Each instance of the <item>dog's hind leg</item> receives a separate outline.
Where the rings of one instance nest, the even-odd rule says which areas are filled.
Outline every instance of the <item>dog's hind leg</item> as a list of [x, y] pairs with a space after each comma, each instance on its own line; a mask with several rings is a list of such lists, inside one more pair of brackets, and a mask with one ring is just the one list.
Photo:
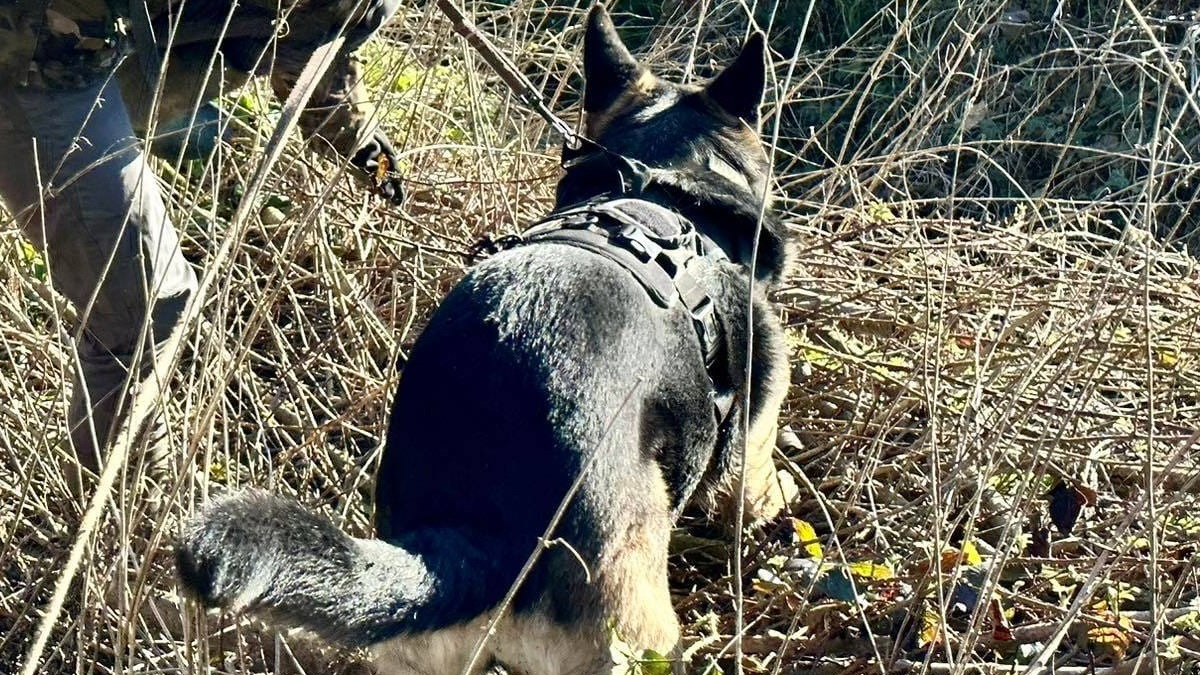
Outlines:
[[[568, 639], [557, 640], [559, 660], [548, 667], [529, 669], [528, 675], [605, 675], [628, 672], [634, 661], [654, 656], [649, 651], [661, 658], [674, 659], [673, 672], [682, 673], [679, 655], [680, 626], [671, 601], [668, 579], [668, 549], [673, 520], [665, 484], [656, 466], [648, 462], [626, 473], [621, 490], [603, 498], [610, 506], [594, 524], [608, 533], [602, 537], [604, 543], [586, 574], [591, 580], [575, 586], [571, 596], [579, 606], [588, 608], [573, 621], [562, 627]], [[560, 558], [564, 565], [577, 566], [575, 559], [564, 553]]]
[[[631, 649], [633, 658], [643, 658], [647, 649], [669, 659], [677, 659], [680, 634], [679, 622], [671, 601], [667, 571], [667, 561], [672, 519], [664, 490], [655, 499], [660, 501], [653, 508], [630, 514], [619, 542], [606, 556], [597, 572], [597, 582], [606, 616], [612, 620], [613, 638]], [[677, 661], [674, 670], [681, 672]]]
[[[665, 517], [662, 522], [627, 524], [621, 529], [629, 535], [595, 566], [591, 583], [574, 588], [572, 608], [581, 612], [571, 620], [549, 617], [554, 612], [547, 606], [501, 621], [494, 636], [496, 662], [510, 675], [619, 675], [634, 671], [631, 662], [621, 663], [621, 659], [645, 659], [649, 650], [669, 659], [677, 659], [680, 628], [670, 600], [666, 569], [669, 522]], [[681, 664], [675, 662], [673, 672], [682, 673]]]

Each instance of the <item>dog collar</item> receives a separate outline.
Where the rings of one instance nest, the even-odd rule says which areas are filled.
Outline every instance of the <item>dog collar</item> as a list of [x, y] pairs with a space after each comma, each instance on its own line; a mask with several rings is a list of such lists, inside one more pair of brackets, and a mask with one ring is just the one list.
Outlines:
[[635, 196], [641, 195], [651, 182], [651, 169], [641, 161], [613, 152], [586, 138], [582, 138], [577, 149], [564, 144], [561, 155], [561, 167], [566, 172], [585, 172], [616, 177], [619, 182], [618, 193], [622, 195]]

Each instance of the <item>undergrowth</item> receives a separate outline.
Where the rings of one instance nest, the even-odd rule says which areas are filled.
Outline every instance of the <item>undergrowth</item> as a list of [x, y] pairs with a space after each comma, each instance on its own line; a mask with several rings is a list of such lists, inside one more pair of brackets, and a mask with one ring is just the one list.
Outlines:
[[[616, 2], [640, 55], [666, 77], [704, 77], [728, 57], [752, 24], [771, 35], [775, 80], [763, 114], [798, 264], [775, 300], [788, 329], [792, 382], [778, 462], [802, 487], [786, 518], [750, 534], [740, 552], [689, 513], [673, 542], [672, 585], [692, 671], [1020, 673], [1033, 664], [1062, 673], [1186, 672], [1200, 661], [1196, 430], [1200, 401], [1200, 282], [1186, 247], [1197, 218], [1195, 153], [1200, 142], [1200, 16], [1189, 4], [1108, 0], [1016, 4], [880, 1], [708, 3]], [[175, 376], [167, 408], [180, 471], [165, 508], [153, 517], [131, 487], [111, 502], [38, 672], [275, 673], [363, 668], [362, 657], [226, 616], [204, 616], [178, 597], [169, 564], [169, 537], [196, 505], [225, 488], [253, 485], [295, 496], [359, 536], [370, 533], [370, 497], [391, 395], [409, 349], [429, 313], [469, 265], [479, 238], [514, 233], [550, 208], [560, 141], [501, 84], [431, 8], [407, 8], [362, 54], [382, 124], [399, 147], [409, 200], [399, 209], [368, 196], [341, 168], [293, 141], [248, 224], [229, 222], [279, 111], [261, 82], [222, 99], [242, 123], [237, 140], [208, 163], [157, 164], [189, 260], [205, 271], [227, 236], [237, 238]], [[74, 537], [81, 510], [69, 494], [62, 470], [71, 309], [50, 290], [45, 262], [8, 227], [0, 239], [0, 411], [0, 673], [19, 669]], [[569, 121], [578, 118], [578, 50], [583, 3], [475, 2], [476, 18]], [[741, 555], [747, 591], [738, 603], [730, 570]], [[634, 657], [626, 667], [651, 674], [661, 665]], [[744, 635], [733, 635], [737, 611], [747, 619]], [[741, 639], [744, 661], [734, 665], [734, 639]]]

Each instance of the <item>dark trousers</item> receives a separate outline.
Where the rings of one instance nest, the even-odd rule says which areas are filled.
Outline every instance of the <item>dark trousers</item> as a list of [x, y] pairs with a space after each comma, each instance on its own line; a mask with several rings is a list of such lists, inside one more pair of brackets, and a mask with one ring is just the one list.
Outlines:
[[[53, 286], [74, 304], [81, 320], [75, 329], [78, 363], [69, 412], [70, 435], [76, 456], [85, 467], [96, 470], [121, 408], [127, 407], [129, 387], [151, 372], [155, 345], [162, 342], [179, 321], [184, 308], [197, 283], [194, 272], [181, 255], [177, 234], [167, 215], [160, 189], [136, 138], [116, 84], [99, 83], [83, 90], [59, 91], [0, 87], [0, 197], [26, 236], [45, 256]], [[147, 338], [141, 363], [132, 363], [142, 335]]]

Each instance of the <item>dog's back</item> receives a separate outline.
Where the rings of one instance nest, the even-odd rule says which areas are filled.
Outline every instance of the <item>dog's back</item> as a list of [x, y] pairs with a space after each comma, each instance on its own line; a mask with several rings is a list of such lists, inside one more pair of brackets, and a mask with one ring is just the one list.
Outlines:
[[[697, 216], [696, 228], [719, 229], [705, 241], [737, 241], [736, 253], [688, 260], [690, 277], [715, 305], [716, 365], [698, 337], [697, 317], [678, 301], [663, 308], [630, 269], [612, 258], [562, 242], [534, 243], [498, 253], [473, 269], [443, 301], [411, 353], [397, 394], [376, 490], [377, 530], [384, 542], [352, 539], [298, 505], [253, 491], [209, 505], [187, 530], [177, 553], [183, 582], [207, 604], [249, 609], [347, 643], [376, 645], [383, 673], [461, 673], [486, 625], [496, 625], [475, 670], [498, 664], [513, 674], [558, 675], [609, 672], [614, 637], [638, 649], [675, 656], [679, 633], [667, 586], [667, 542], [675, 518], [703, 482], [729, 484], [742, 406], [749, 405], [754, 426], [772, 429], [782, 386], [769, 383], [780, 367], [779, 329], [763, 306], [762, 288], [752, 293], [745, 252], [752, 249], [754, 222], [728, 213], [720, 201], [705, 206], [731, 222]], [[592, 9], [584, 69], [593, 101], [598, 86], [619, 86], [636, 95], [648, 80], [621, 45], [603, 9]], [[757, 215], [763, 202], [750, 189], [762, 176], [749, 176], [709, 192], [736, 194], [739, 209]], [[698, 98], [679, 114], [712, 114], [731, 129], [740, 122]], [[698, 174], [663, 192], [668, 201], [694, 183], [724, 179]], [[749, 368], [746, 326], [752, 324], [761, 367]], [[726, 420], [714, 412], [714, 398], [723, 396], [736, 406]], [[492, 616], [518, 578], [520, 588], [502, 617]], [[756, 60], [761, 96], [762, 45], [738, 62]], [[738, 394], [749, 370], [754, 370], [754, 389]], [[707, 204], [710, 193], [687, 201]], [[678, 97], [703, 94], [679, 88]], [[620, 97], [603, 96], [610, 108]], [[542, 553], [527, 569], [532, 552]]]
[[667, 544], [675, 507], [658, 461], [663, 457], [694, 457], [696, 465], [676, 470], [699, 475], [715, 432], [701, 358], [693, 346], [694, 363], [687, 361], [691, 325], [671, 326], [625, 269], [586, 251], [564, 247], [551, 253], [531, 247], [503, 252], [480, 265], [447, 298], [413, 352], [397, 397], [377, 492], [379, 533], [389, 540], [436, 523], [451, 523], [501, 569], [495, 577], [481, 577], [489, 586], [487, 611], [501, 600], [582, 472], [587, 471], [552, 537], [561, 543], [548, 549], [522, 585], [513, 608], [519, 628], [508, 628], [514, 634], [561, 631], [560, 639], [533, 643], [561, 645], [561, 667], [524, 671], [513, 663], [533, 657], [516, 653], [521, 641], [493, 639], [497, 659], [520, 672], [576, 672], [568, 662], [609, 657], [596, 641], [612, 618], [618, 633], [635, 643], [669, 652], [678, 637], [665, 583]]

